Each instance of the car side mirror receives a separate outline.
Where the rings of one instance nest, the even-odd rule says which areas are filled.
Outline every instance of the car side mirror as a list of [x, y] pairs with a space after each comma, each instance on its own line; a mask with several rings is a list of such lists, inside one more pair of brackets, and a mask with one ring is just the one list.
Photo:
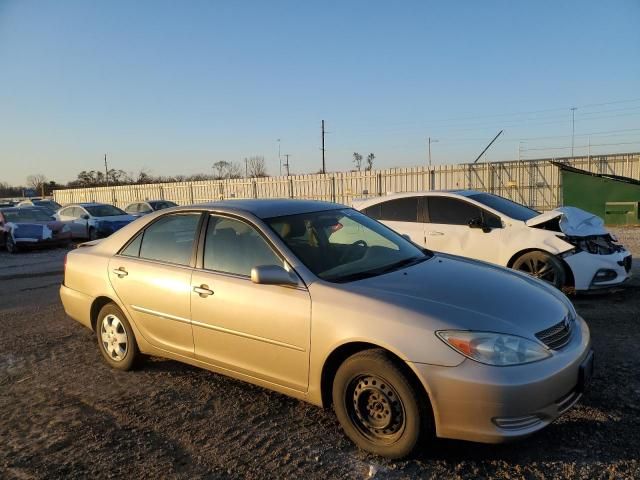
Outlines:
[[264, 265], [251, 268], [251, 279], [253, 283], [268, 285], [281, 285], [298, 286], [298, 280], [294, 273], [288, 271], [279, 265]]
[[410, 236], [407, 234], [401, 234], [402, 237], [406, 240], [411, 242], [412, 241]]
[[87, 214], [83, 214], [82, 216], [81, 214], [81, 219], [88, 220], [89, 220], [90, 216]]

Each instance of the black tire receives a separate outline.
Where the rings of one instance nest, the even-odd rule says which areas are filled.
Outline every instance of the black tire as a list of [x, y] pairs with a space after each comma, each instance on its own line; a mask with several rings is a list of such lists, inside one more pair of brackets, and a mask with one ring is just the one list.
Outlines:
[[392, 459], [402, 458], [410, 454], [415, 447], [426, 424], [427, 416], [424, 412], [423, 401], [410, 380], [384, 350], [373, 349], [357, 353], [347, 359], [338, 369], [333, 384], [333, 405], [338, 419], [346, 434], [358, 447], [369, 452]]
[[90, 241], [97, 240], [98, 238], [97, 230], [95, 228], [91, 227], [89, 230], [89, 239]]
[[102, 308], [99, 313], [96, 324], [96, 335], [99, 348], [104, 358], [111, 367], [116, 369], [125, 371], [133, 368], [140, 355], [134, 333], [126, 317], [115, 303], [109, 303]]
[[561, 261], [555, 256], [546, 252], [540, 251], [532, 251], [522, 255], [515, 260], [512, 266], [513, 269], [523, 272], [547, 282], [555, 286], [556, 288], [561, 289], [565, 286], [567, 277], [565, 269]]
[[7, 235], [5, 243], [6, 249], [9, 253], [14, 254], [15, 254], [19, 252], [19, 248], [16, 244], [14, 240], [11, 235]]

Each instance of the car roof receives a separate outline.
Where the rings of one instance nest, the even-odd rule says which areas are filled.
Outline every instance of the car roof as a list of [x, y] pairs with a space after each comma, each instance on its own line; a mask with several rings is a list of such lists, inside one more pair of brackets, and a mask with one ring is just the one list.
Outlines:
[[252, 214], [262, 219], [266, 218], [328, 210], [332, 210], [348, 208], [344, 205], [336, 203], [323, 201], [311, 200], [285, 199], [248, 199], [226, 200], [205, 203], [197, 205], [198, 207], [221, 208], [227, 211], [234, 211]]
[[462, 196], [467, 197], [478, 194], [485, 193], [480, 191], [468, 189], [452, 189], [448, 190], [433, 190], [408, 192], [392, 193], [380, 196], [376, 196], [364, 198], [354, 198], [352, 204], [356, 206], [360, 206], [365, 204], [370, 205], [374, 205], [377, 203], [398, 198], [404, 198], [416, 196]]

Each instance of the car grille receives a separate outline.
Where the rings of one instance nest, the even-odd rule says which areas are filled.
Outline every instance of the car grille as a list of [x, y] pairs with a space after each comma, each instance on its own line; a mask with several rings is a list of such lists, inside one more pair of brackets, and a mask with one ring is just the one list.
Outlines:
[[567, 316], [565, 319], [549, 328], [541, 331], [535, 334], [538, 339], [551, 349], [557, 350], [565, 346], [569, 342], [571, 335], [571, 325], [572, 323]]

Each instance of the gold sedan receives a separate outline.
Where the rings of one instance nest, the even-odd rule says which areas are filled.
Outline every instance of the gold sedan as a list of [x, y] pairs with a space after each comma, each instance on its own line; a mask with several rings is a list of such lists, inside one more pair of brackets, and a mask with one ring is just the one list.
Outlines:
[[564, 295], [537, 279], [499, 267], [424, 250], [367, 216], [338, 204], [291, 200], [236, 200], [169, 209], [143, 216], [106, 239], [87, 243], [68, 254], [60, 293], [67, 315], [95, 331], [98, 346], [105, 360], [116, 369], [129, 370], [143, 353], [170, 358], [260, 385], [321, 406], [333, 405], [344, 431], [360, 448], [392, 458], [404, 457], [415, 448], [421, 433], [435, 432], [436, 436], [485, 442], [500, 442], [529, 435], [545, 427], [579, 400], [590, 379], [593, 363], [589, 330]]

